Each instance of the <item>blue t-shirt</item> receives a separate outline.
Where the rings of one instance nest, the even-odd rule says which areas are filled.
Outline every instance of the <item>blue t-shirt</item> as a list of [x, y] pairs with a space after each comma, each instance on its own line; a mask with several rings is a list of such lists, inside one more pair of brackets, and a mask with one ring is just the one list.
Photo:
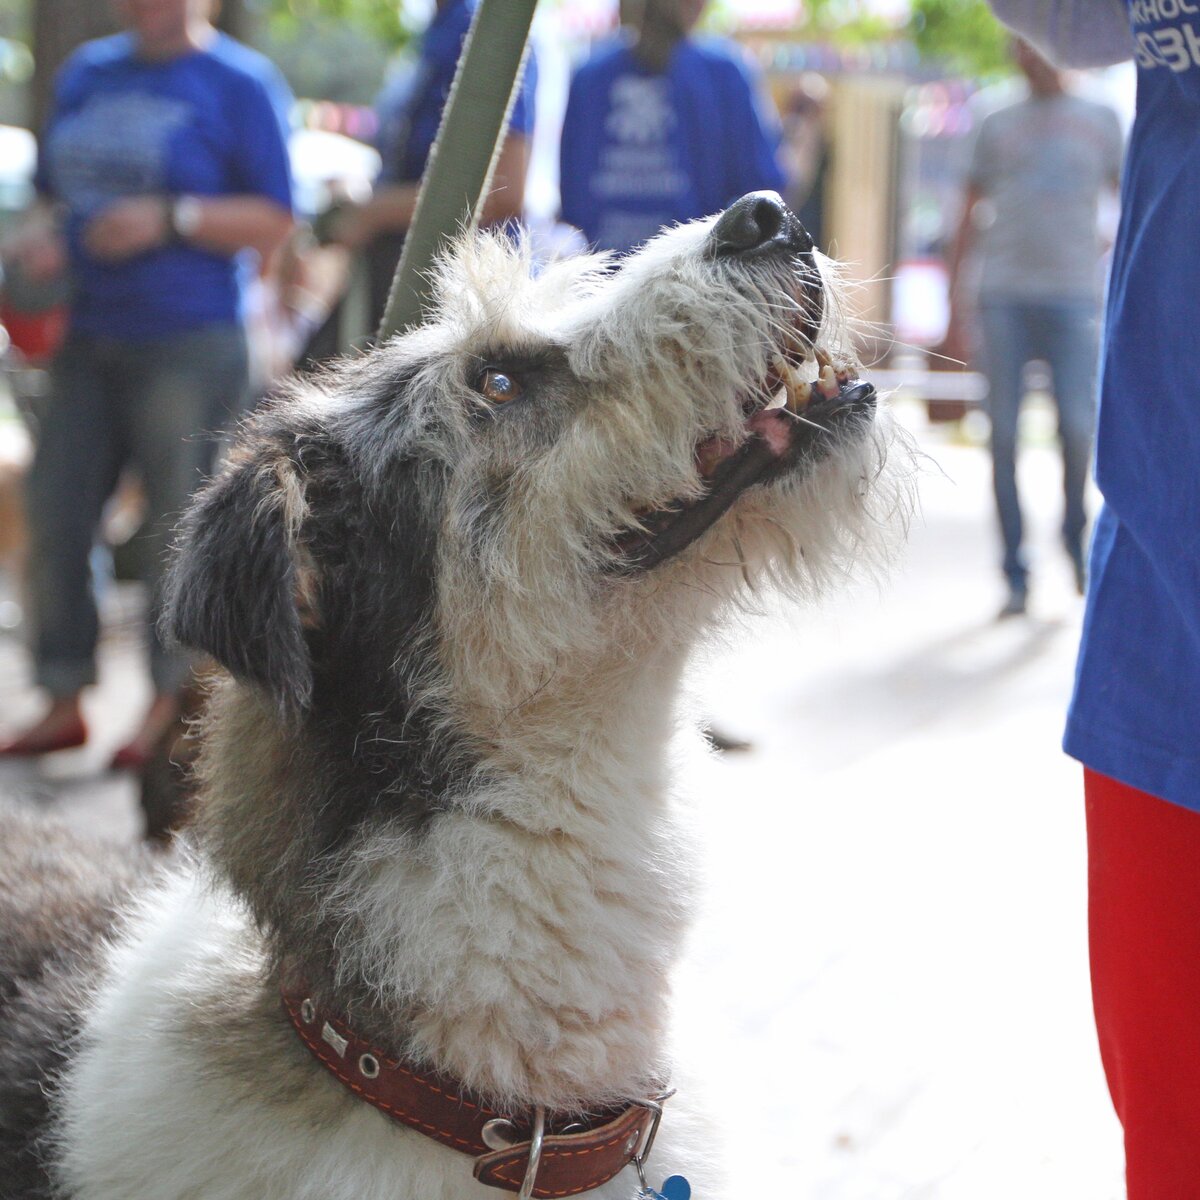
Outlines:
[[[420, 179], [434, 141], [457, 66], [463, 42], [469, 28], [475, 7], [473, 0], [460, 0], [437, 12], [420, 39], [417, 57], [399, 65], [375, 104], [380, 127], [375, 141], [382, 160], [379, 180], [385, 183], [413, 183]], [[509, 129], [529, 137], [533, 130], [535, 113], [536, 63], [531, 49], [526, 61], [522, 82], [510, 115]]]
[[1200, 274], [1200, 244], [1194, 225], [1200, 186], [1200, 16], [1188, 16], [1182, 6], [1136, 2], [1129, 4], [1138, 68], [1137, 114], [1130, 141], [1122, 186], [1122, 220], [1114, 251], [1107, 310], [1097, 445], [1097, 481], [1106, 501], [1093, 538], [1090, 585], [1076, 683], [1064, 742], [1067, 752], [1103, 774], [1186, 807], [1200, 810], [1200, 383], [1194, 337]]
[[83, 45], [64, 65], [57, 80], [54, 107], [43, 136], [37, 183], [40, 191], [62, 203], [75, 288], [70, 327], [75, 331], [127, 340], [143, 340], [240, 319], [244, 261], [183, 244], [168, 244], [114, 265], [92, 259], [81, 244], [86, 223], [118, 198], [141, 195], [260, 195], [291, 211], [292, 200], [286, 137], [291, 96], [279, 72], [261, 55], [220, 34], [206, 47], [160, 63], [138, 59], [131, 35], [122, 34]]
[[786, 183], [777, 158], [781, 135], [778, 118], [760, 99], [760, 90], [740, 52], [719, 40], [697, 39], [678, 43], [663, 74], [643, 68], [623, 39], [602, 49], [578, 69], [571, 84], [561, 142], [561, 218], [579, 228], [594, 247], [624, 252], [640, 244], [667, 225], [713, 214], [748, 192], [766, 189], [782, 191]]

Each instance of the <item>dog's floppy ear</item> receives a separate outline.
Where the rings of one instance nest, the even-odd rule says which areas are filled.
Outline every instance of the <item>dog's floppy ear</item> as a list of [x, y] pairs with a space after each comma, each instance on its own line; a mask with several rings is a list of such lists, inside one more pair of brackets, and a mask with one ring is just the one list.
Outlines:
[[295, 462], [280, 450], [258, 453], [233, 464], [200, 491], [181, 525], [164, 594], [162, 625], [168, 639], [209, 654], [234, 675], [268, 690], [285, 718], [300, 715], [309, 705], [313, 684], [312, 666], [301, 619], [300, 600], [312, 593], [311, 572], [300, 565], [306, 554], [298, 539], [307, 510], [303, 483]]

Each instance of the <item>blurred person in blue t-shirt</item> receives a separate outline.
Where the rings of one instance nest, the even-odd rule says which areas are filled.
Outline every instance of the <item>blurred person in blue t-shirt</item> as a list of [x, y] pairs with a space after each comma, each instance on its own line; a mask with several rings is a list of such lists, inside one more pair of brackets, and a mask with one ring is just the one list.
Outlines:
[[[242, 317], [243, 288], [255, 253], [263, 260], [285, 239], [292, 225], [287, 129], [290, 96], [280, 74], [266, 60], [213, 28], [211, 0], [117, 0], [124, 32], [83, 45], [62, 67], [41, 145], [35, 211], [3, 250], [8, 265], [37, 279], [65, 269], [71, 286], [68, 332], [51, 368], [52, 395], [39, 429], [28, 489], [37, 681], [52, 697], [44, 719], [0, 747], [0, 755], [32, 756], [84, 743], [87, 735], [80, 704], [81, 689], [94, 682], [98, 619], [90, 574], [91, 551], [104, 508], [125, 467], [137, 468], [148, 508], [138, 556], [152, 599], [156, 593], [171, 526], [213, 461], [216, 432], [234, 416], [247, 390], [247, 352]], [[162, 645], [155, 632], [153, 602], [147, 626], [154, 699], [139, 730], [112, 760], [117, 768], [143, 765], [173, 727], [190, 667], [187, 657]]]
[[560, 166], [561, 218], [580, 229], [594, 248], [624, 252], [648, 240], [663, 226], [713, 214], [748, 192], [760, 190], [784, 191], [786, 180], [780, 164], [780, 119], [742, 52], [724, 40], [690, 36], [705, 7], [705, 0], [641, 0], [629, 32], [601, 47], [574, 73], [562, 130]]
[[[379, 327], [408, 228], [412, 222], [420, 181], [440, 124], [461, 51], [476, 5], [476, 0], [437, 0], [436, 14], [416, 43], [416, 54], [400, 61], [375, 102], [379, 126], [376, 143], [383, 162], [373, 195], [366, 204], [346, 208], [334, 226], [334, 239], [351, 249], [362, 249], [366, 255], [370, 285], [372, 330]], [[482, 224], [500, 224], [521, 219], [535, 114], [536, 64], [531, 51], [510, 116], [508, 131], [498, 159], [482, 214]]]

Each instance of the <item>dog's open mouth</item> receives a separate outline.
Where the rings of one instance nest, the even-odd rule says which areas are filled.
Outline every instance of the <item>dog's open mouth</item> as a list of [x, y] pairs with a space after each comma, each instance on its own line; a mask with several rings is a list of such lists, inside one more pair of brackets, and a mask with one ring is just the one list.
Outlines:
[[[816, 348], [806, 355], [807, 344], [791, 340], [777, 351], [765, 377], [742, 401], [747, 437], [736, 442], [715, 435], [698, 443], [695, 461], [706, 489], [701, 497], [638, 513], [639, 525], [617, 535], [618, 568], [630, 572], [650, 570], [685, 549], [713, 525], [749, 487], [770, 482], [824, 458], [843, 435], [870, 422], [875, 404], [875, 387], [853, 376], [851, 369], [836, 367], [825, 353]], [[805, 379], [805, 363], [816, 378]]]

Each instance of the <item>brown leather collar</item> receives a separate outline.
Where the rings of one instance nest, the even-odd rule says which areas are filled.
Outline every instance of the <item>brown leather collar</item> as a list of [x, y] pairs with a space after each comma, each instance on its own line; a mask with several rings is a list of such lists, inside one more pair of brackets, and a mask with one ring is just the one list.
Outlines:
[[474, 1175], [482, 1183], [546, 1200], [575, 1195], [601, 1186], [632, 1162], [644, 1161], [661, 1115], [660, 1097], [603, 1110], [582, 1116], [534, 1111], [503, 1113], [495, 1110], [454, 1080], [386, 1057], [355, 1035], [342, 1019], [318, 1008], [299, 981], [289, 980], [282, 987], [283, 1007], [304, 1044], [317, 1060], [348, 1089], [393, 1119], [463, 1153], [475, 1156]]

